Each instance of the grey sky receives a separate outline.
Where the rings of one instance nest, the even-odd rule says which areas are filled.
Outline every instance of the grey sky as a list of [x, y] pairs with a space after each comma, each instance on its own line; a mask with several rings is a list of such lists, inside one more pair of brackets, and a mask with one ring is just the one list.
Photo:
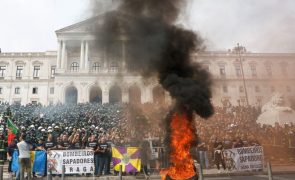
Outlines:
[[[249, 51], [258, 52], [295, 52], [295, 37], [293, 34], [295, 31], [295, 0], [190, 0], [191, 2], [184, 16], [185, 26], [199, 32], [206, 40], [207, 46], [209, 50], [225, 50], [233, 47], [238, 42], [244, 45]], [[90, 16], [89, 4], [88, 0], [0, 0], [0, 47], [4, 52], [13, 51], [36, 51], [55, 50], [57, 45], [54, 31], [82, 20]]]

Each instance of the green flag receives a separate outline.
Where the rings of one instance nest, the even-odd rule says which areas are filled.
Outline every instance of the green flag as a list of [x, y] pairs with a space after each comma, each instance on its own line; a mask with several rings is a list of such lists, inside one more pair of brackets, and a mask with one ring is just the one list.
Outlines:
[[9, 119], [7, 121], [7, 126], [10, 131], [15, 135], [17, 135], [18, 131], [18, 129], [16, 125]]

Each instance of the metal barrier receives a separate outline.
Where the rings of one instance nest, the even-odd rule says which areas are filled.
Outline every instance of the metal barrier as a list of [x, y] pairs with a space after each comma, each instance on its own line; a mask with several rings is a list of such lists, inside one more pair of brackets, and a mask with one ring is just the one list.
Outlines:
[[3, 165], [0, 165], [0, 180], [3, 180]]

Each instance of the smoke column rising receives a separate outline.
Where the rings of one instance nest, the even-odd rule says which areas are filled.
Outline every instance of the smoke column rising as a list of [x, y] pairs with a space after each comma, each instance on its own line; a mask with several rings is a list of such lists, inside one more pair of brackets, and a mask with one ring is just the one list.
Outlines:
[[103, 25], [97, 27], [96, 32], [98, 44], [106, 48], [109, 56], [116, 56], [121, 55], [113, 49], [120, 47], [120, 43], [119, 39], [124, 39], [126, 43], [126, 51], [127, 55], [126, 62], [127, 68], [132, 67], [132, 70], [137, 72], [146, 77], [157, 75], [160, 83], [170, 94], [175, 99], [178, 105], [184, 106], [189, 110], [194, 111], [202, 117], [207, 118], [214, 112], [210, 101], [211, 95], [210, 87], [212, 82], [210, 76], [206, 71], [202, 69], [200, 65], [192, 62], [191, 54], [203, 50], [204, 46], [201, 37], [192, 31], [183, 29], [174, 25], [180, 13], [181, 8], [185, 7], [185, 0], [122, 0], [117, 10], [109, 12], [104, 15], [104, 21]]
[[[213, 113], [213, 108], [210, 100], [212, 95], [210, 90], [212, 82], [209, 73], [205, 70], [191, 58], [192, 54], [203, 50], [204, 46], [202, 38], [197, 34], [192, 31], [184, 29], [175, 25], [175, 23], [181, 11], [181, 8], [185, 7], [185, 0], [122, 0], [117, 10], [109, 12], [104, 15], [104, 23], [96, 28], [97, 43], [102, 47], [106, 48], [107, 55], [113, 59], [121, 54], [115, 50], [121, 47], [122, 41], [124, 41], [127, 56], [126, 61], [127, 68], [129, 68], [145, 77], [157, 76], [160, 84], [168, 91], [176, 103], [172, 113], [177, 112], [185, 113], [188, 118], [189, 124], [192, 124], [193, 116], [193, 111], [204, 118], [209, 118]], [[167, 136], [166, 143], [171, 145], [171, 116], [167, 116]], [[168, 153], [170, 151], [168, 146]]]

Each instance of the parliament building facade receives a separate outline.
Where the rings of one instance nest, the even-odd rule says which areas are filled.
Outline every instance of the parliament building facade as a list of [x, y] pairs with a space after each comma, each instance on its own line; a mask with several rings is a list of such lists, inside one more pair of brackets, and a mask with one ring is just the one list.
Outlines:
[[[92, 34], [89, 24], [94, 23], [94, 18], [87, 20], [56, 31], [58, 44], [57, 51], [35, 52], [30, 52], [0, 53], [0, 101], [3, 102], [27, 104], [28, 103], [40, 103], [46, 105], [58, 103], [84, 103], [91, 102], [106, 103], [127, 102], [142, 103], [169, 103], [171, 100], [168, 93], [164, 91], [157, 82], [157, 79], [148, 80], [144, 80], [138, 75], [128, 72], [125, 62], [126, 58], [125, 47], [126, 42], [124, 38], [120, 40], [121, 44], [119, 49], [120, 53], [119, 60], [110, 59], [105, 53], [103, 47], [99, 50], [94, 46], [95, 42], [95, 38]], [[275, 92], [281, 92], [289, 99], [293, 99], [295, 91], [295, 53], [253, 53], [244, 51], [239, 54], [234, 51], [226, 51], [222, 52], [211, 52], [197, 53], [192, 55], [195, 60], [203, 65], [203, 67], [211, 73], [214, 80], [213, 89], [213, 104], [220, 105], [225, 102], [230, 102], [235, 105], [247, 105], [247, 99], [250, 105], [260, 106], [267, 102]]]

